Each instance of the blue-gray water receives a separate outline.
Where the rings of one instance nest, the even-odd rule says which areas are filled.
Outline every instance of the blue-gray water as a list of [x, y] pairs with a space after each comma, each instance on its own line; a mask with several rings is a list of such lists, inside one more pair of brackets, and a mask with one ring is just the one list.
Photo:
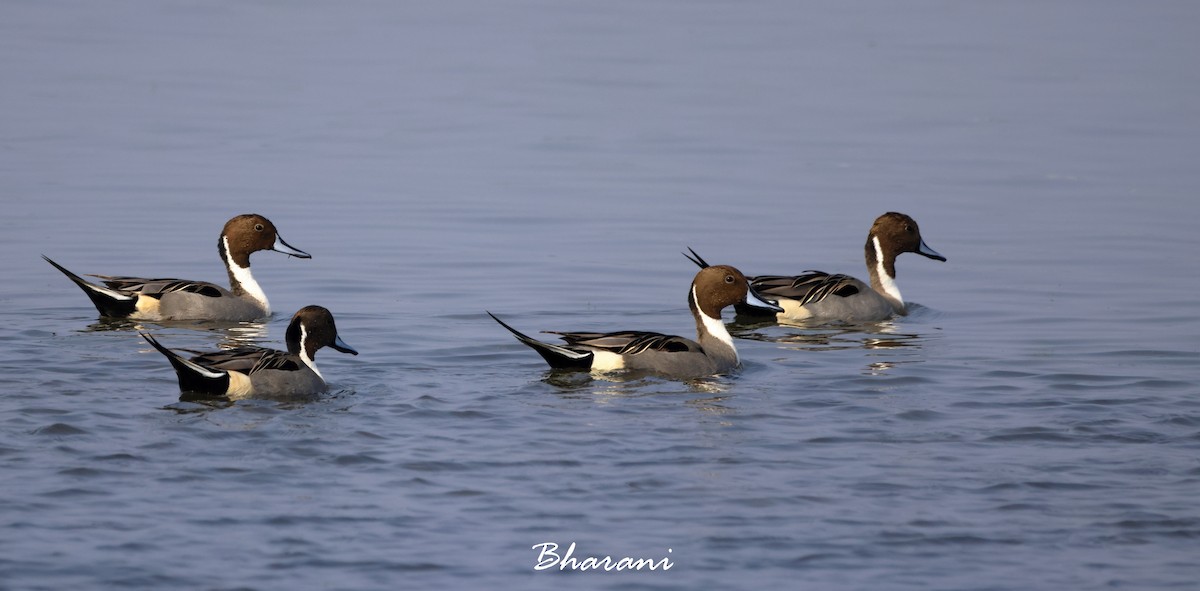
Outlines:
[[[1197, 235], [1200, 137], [1200, 6], [1192, 2], [780, 2], [7, 2], [0, 10], [0, 256], [5, 274], [0, 301], [0, 589], [778, 588], [809, 589], [1192, 589], [1200, 575], [1200, 417]], [[483, 314], [490, 309], [523, 330], [634, 328], [692, 334], [684, 296], [694, 269], [679, 253], [687, 247], [752, 274], [819, 269], [865, 275], [861, 251], [871, 219], [889, 209], [911, 214], [947, 263], [901, 256], [898, 282], [915, 313], [881, 325], [836, 328], [734, 327], [745, 368], [740, 375], [692, 383], [558, 376]], [[212, 348], [234, 339], [281, 345], [287, 316], [307, 303], [328, 306], [358, 358], [324, 350], [318, 359], [334, 390], [312, 404], [245, 401], [223, 409], [179, 402], [172, 370], [128, 325], [101, 324], [83, 294], [37, 256], [43, 252], [77, 272], [176, 276], [225, 281], [214, 247], [221, 224], [235, 213], [262, 212], [312, 261], [259, 252], [253, 267], [277, 314], [265, 325], [202, 330], [142, 324], [171, 347]], [[578, 543], [578, 556], [672, 557], [672, 570], [626, 574], [535, 572], [535, 543]]]

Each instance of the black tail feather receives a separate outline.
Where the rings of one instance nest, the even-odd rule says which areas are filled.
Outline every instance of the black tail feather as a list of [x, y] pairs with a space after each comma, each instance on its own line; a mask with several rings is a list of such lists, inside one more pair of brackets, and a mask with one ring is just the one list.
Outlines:
[[110, 317], [123, 318], [131, 316], [136, 310], [137, 295], [118, 297], [114, 296], [115, 291], [100, 287], [85, 280], [42, 254], [42, 258], [72, 280], [91, 300], [101, 315]]
[[491, 313], [487, 312], [490, 317], [509, 331], [521, 342], [538, 352], [553, 369], [581, 369], [586, 370], [590, 369], [594, 355], [590, 352], [576, 351], [560, 346], [542, 342], [528, 336], [510, 326]]
[[148, 333], [139, 333], [146, 341], [161, 353], [168, 358], [176, 373], [181, 391], [199, 394], [210, 397], [222, 397], [228, 393], [230, 378], [227, 372], [207, 369], [185, 359], [173, 351], [162, 345]]
[[702, 269], [707, 268], [711, 266], [702, 258], [690, 247], [688, 247], [688, 251], [692, 254], [683, 253], [683, 255]]

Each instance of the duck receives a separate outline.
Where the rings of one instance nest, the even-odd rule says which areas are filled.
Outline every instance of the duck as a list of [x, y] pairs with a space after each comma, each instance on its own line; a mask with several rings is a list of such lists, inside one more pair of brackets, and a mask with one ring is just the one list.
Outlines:
[[287, 351], [251, 346], [243, 346], [212, 352], [200, 353], [188, 358], [166, 347], [148, 333], [139, 333], [149, 344], [166, 357], [175, 370], [184, 400], [301, 397], [327, 392], [328, 385], [315, 364], [316, 352], [326, 346], [343, 353], [358, 355], [358, 351], [348, 345], [339, 337], [332, 313], [323, 306], [309, 305], [294, 313], [285, 333]]
[[[895, 260], [901, 253], [912, 252], [944, 263], [946, 258], [926, 244], [915, 219], [903, 213], [887, 212], [876, 219], [870, 229], [864, 249], [870, 284], [848, 275], [809, 270], [799, 275], [761, 275], [748, 278], [753, 289], [783, 309], [774, 315], [778, 321], [824, 321], [869, 322], [886, 320], [896, 315], [905, 316], [909, 311], [897, 286]], [[751, 316], [764, 316], [760, 308], [740, 306], [737, 313]], [[689, 259], [702, 268], [708, 264], [691, 248]]]
[[87, 281], [46, 256], [41, 257], [65, 275], [86, 293], [101, 315], [106, 317], [153, 321], [193, 320], [235, 322], [261, 320], [270, 316], [271, 308], [264, 292], [251, 274], [249, 257], [252, 253], [264, 250], [276, 251], [296, 258], [309, 259], [311, 255], [285, 242], [272, 222], [260, 214], [244, 214], [233, 217], [224, 225], [218, 241], [218, 251], [231, 283], [229, 289], [213, 283], [169, 278], [147, 278], [99, 275], [89, 275], [101, 280], [102, 285]]
[[643, 371], [669, 378], [686, 379], [728, 374], [740, 368], [741, 362], [732, 338], [721, 319], [722, 310], [731, 305], [739, 304], [773, 313], [781, 312], [782, 308], [766, 301], [754, 291], [743, 273], [731, 266], [719, 265], [705, 267], [695, 276], [688, 293], [688, 306], [696, 322], [697, 339], [646, 331], [588, 332], [567, 332], [545, 331], [559, 336], [566, 344], [561, 345], [539, 341], [520, 332], [490, 312], [489, 316], [514, 335], [517, 340], [538, 352], [553, 369], [580, 370], [603, 373], [625, 370]]

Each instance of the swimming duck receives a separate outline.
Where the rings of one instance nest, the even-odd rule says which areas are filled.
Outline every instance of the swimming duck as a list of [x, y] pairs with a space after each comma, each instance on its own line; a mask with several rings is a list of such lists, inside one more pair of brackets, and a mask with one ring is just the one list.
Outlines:
[[[797, 276], [762, 275], [749, 278], [752, 288], [765, 298], [773, 301], [783, 309], [775, 314], [778, 320], [790, 321], [811, 320], [831, 320], [861, 322], [884, 320], [895, 315], [906, 315], [908, 311], [896, 283], [895, 259], [902, 253], [911, 252], [943, 262], [947, 259], [928, 246], [922, 238], [916, 220], [902, 213], [887, 212], [876, 219], [869, 233], [865, 247], [865, 257], [870, 279], [870, 285], [850, 276], [809, 270]], [[761, 315], [765, 313], [761, 308], [738, 306], [740, 314]], [[709, 265], [690, 248], [692, 262], [703, 268]]]
[[783, 309], [763, 300], [750, 286], [745, 276], [733, 267], [721, 265], [704, 268], [695, 276], [688, 294], [688, 304], [697, 325], [697, 337], [695, 341], [679, 336], [644, 331], [594, 332], [549, 332], [560, 336], [566, 345], [546, 343], [523, 334], [488, 312], [491, 317], [508, 330], [521, 342], [537, 351], [552, 368], [586, 370], [601, 372], [620, 370], [642, 370], [672, 378], [691, 378], [730, 373], [742, 365], [733, 341], [721, 319], [721, 311], [730, 305], [739, 304], [774, 313]]
[[218, 251], [230, 279], [230, 290], [209, 282], [174, 279], [156, 279], [116, 276], [90, 275], [99, 278], [103, 285], [91, 283], [43, 255], [44, 259], [78, 285], [88, 295], [102, 316], [154, 321], [165, 320], [249, 321], [268, 317], [271, 311], [266, 295], [251, 274], [249, 256], [259, 250], [271, 250], [299, 258], [312, 258], [309, 254], [293, 247], [282, 239], [272, 222], [258, 214], [244, 214], [232, 218], [225, 225], [218, 240]]
[[150, 334], [140, 333], [143, 338], [168, 359], [176, 371], [180, 387], [188, 399], [270, 397], [290, 397], [312, 395], [326, 391], [327, 384], [315, 364], [316, 351], [327, 346], [343, 353], [358, 355], [357, 351], [339, 338], [331, 311], [319, 306], [308, 306], [296, 312], [289, 324], [285, 334], [287, 352], [261, 347], [245, 346], [201, 354], [186, 358], [162, 345]]

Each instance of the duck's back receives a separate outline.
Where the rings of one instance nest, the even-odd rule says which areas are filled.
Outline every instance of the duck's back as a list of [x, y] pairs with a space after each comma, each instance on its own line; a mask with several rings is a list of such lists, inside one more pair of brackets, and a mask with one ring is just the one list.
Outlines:
[[778, 317], [788, 320], [841, 320], [853, 322], [882, 320], [890, 317], [894, 311], [892, 305], [881, 295], [864, 282], [849, 275], [810, 271], [798, 276], [760, 276], [752, 278], [752, 287], [764, 297], [776, 300], [784, 310]]
[[[701, 376], [716, 373], [716, 366], [698, 343], [683, 337], [643, 331], [625, 331], [604, 333], [546, 331], [560, 336], [572, 349], [592, 351], [597, 357], [593, 369], [622, 369], [660, 373], [675, 376]], [[604, 356], [613, 356], [620, 359], [608, 359]]]
[[895, 313], [892, 305], [881, 295], [865, 285], [859, 292], [849, 296], [834, 296], [800, 306], [789, 305], [785, 300], [779, 304], [785, 309], [786, 319], [793, 320], [837, 320], [849, 322], [869, 322], [889, 319]]

